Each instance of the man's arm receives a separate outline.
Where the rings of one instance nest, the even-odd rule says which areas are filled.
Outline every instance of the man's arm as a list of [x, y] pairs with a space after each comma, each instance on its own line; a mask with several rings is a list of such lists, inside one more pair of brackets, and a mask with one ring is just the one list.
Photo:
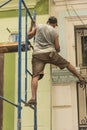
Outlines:
[[35, 36], [36, 32], [36, 28], [35, 27], [32, 31], [28, 32], [28, 38], [30, 39]]
[[31, 22], [31, 24], [28, 34], [28, 39], [30, 39], [35, 36], [36, 32], [36, 27], [33, 28], [33, 27], [35, 23]]
[[55, 38], [55, 48], [57, 52], [61, 52], [60, 51], [59, 39], [58, 34]]

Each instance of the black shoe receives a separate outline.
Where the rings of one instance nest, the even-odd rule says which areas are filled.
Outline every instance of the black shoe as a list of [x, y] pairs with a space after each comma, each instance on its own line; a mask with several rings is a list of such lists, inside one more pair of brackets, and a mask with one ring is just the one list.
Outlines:
[[27, 104], [32, 105], [36, 105], [37, 104], [35, 99], [30, 99], [27, 103]]

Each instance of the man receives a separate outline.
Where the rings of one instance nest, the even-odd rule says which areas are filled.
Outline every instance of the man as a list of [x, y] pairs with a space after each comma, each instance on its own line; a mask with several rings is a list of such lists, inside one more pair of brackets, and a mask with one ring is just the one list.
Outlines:
[[85, 82], [85, 80], [76, 70], [70, 63], [71, 62], [66, 61], [62, 56], [60, 56], [58, 52], [60, 51], [60, 47], [58, 38], [58, 34], [54, 28], [57, 26], [57, 19], [53, 16], [52, 16], [48, 19], [47, 24], [41, 24], [37, 26], [34, 28], [33, 29], [33, 25], [32, 23], [28, 34], [28, 38], [30, 39], [35, 36], [35, 40], [33, 53], [32, 58], [32, 71], [33, 75], [31, 83], [32, 96], [31, 98], [28, 102], [28, 104], [34, 104], [32, 105], [36, 104], [36, 96], [38, 84], [38, 80], [39, 80], [43, 77], [44, 73], [44, 70], [45, 66], [47, 63], [56, 65], [57, 66], [61, 69], [62, 69], [66, 68], [78, 78], [80, 82]]

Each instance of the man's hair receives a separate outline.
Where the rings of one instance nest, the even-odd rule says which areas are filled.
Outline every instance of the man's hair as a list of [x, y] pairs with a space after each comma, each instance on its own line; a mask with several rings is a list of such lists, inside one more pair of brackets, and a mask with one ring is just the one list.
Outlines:
[[47, 23], [54, 24], [58, 25], [57, 24], [57, 18], [53, 16], [51, 16], [50, 18], [49, 16]]

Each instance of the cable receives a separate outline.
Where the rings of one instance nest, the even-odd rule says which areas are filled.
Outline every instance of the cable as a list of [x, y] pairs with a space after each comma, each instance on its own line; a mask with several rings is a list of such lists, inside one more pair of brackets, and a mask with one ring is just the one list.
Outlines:
[[[72, 17], [68, 8], [67, 1], [65, 0], [66, 1], [65, 5], [66, 3], [66, 9], [68, 13], [68, 14], [72, 20]], [[74, 27], [74, 23], [72, 21], [72, 23]]]
[[[72, 4], [70, 4], [72, 9], [73, 10], [77, 17], [86, 28], [87, 26], [81, 18], [73, 7]], [[65, 0], [66, 9], [71, 19], [72, 19], [72, 17], [68, 8], [69, 3], [68, 5], [67, 2], [69, 0]], [[73, 1], [74, 0], [72, 0], [72, 1]], [[73, 24], [74, 26], [74, 23]]]
[[87, 26], [83, 21], [76, 11], [73, 7], [74, 6], [71, 6], [76, 15], [81, 22], [86, 28]]

